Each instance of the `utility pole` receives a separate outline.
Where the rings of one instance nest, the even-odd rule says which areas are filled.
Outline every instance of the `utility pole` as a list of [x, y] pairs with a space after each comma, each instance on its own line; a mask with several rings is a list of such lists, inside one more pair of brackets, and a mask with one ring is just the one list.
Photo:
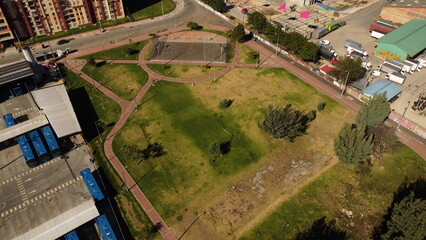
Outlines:
[[403, 119], [407, 110], [408, 109], [411, 102], [410, 100], [409, 100], [407, 105], [404, 110], [402, 117], [403, 118], [399, 120], [398, 123], [396, 130], [399, 130], [399, 128], [401, 124], [401, 122]]
[[348, 70], [347, 74], [346, 79], [344, 83], [344, 87], [341, 93], [342, 97], [345, 92], [347, 85], [348, 78], [350, 70], [349, 72]]
[[161, 0], [162, 12], [163, 18], [164, 16], [164, 7], [163, 0]]

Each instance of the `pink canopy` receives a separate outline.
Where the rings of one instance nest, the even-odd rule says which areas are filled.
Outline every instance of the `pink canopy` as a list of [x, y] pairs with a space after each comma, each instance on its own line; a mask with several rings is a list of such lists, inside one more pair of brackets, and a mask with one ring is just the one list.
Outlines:
[[300, 18], [309, 18], [309, 14], [311, 13], [307, 12], [300, 12]]
[[280, 7], [276, 9], [278, 10], [285, 10], [286, 8], [286, 4], [281, 4], [283, 5], [279, 6]]

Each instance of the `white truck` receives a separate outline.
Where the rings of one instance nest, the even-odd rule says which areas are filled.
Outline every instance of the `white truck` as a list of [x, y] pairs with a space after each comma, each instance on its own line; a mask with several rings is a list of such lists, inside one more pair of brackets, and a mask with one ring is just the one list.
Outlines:
[[386, 33], [376, 30], [373, 30], [371, 33], [371, 37], [378, 39], [386, 35]]
[[392, 60], [386, 59], [383, 64], [384, 66], [385, 64], [393, 66], [399, 69], [400, 70], [396, 72], [402, 72], [400, 73], [405, 74], [406, 71], [404, 69], [404, 64], [398, 62], [394, 60]]
[[381, 65], [380, 65], [377, 67], [378, 69], [379, 70], [386, 73], [391, 73], [398, 72], [402, 69], [391, 65], [390, 65], [386, 63], [385, 63]]
[[356, 46], [361, 47], [361, 44], [357, 42], [350, 39], [346, 39], [348, 40], [345, 40], [344, 45], [345, 48], [348, 48], [351, 44]]
[[412, 63], [400, 60], [401, 59], [395, 59], [394, 61], [403, 65], [402, 70], [405, 72], [407, 72], [411, 74], [415, 74], [414, 73], [416, 70], [416, 65], [415, 65]]
[[406, 78], [405, 76], [400, 73], [390, 73], [386, 75], [386, 78], [391, 81], [395, 82], [399, 84], [403, 84], [405, 82]]
[[421, 70], [423, 67], [422, 63], [421, 65], [419, 61], [413, 59], [407, 58], [406, 58], [405, 62], [412, 64], [413, 64], [413, 69], [414, 67], [416, 71], [421, 71]]
[[368, 56], [368, 52], [364, 49], [355, 45], [351, 44], [350, 44], [347, 49], [348, 54], [350, 54], [354, 51], [361, 53], [363, 56], [363, 58], [367, 58]]

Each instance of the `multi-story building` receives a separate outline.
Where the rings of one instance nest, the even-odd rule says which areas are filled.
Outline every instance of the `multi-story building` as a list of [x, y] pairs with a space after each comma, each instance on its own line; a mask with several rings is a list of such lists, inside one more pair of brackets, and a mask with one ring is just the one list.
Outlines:
[[14, 39], [14, 37], [8, 23], [6, 18], [5, 18], [4, 14], [0, 8], [0, 47], [3, 48], [4, 46], [3, 42], [4, 43], [6, 42], [13, 41]]
[[66, 31], [73, 28], [82, 27], [102, 21], [121, 18], [125, 16], [123, 9], [122, 0], [22, 0], [18, 1], [10, 0], [1, 0], [0, 5], [9, 21], [12, 29], [16, 31], [16, 35], [20, 38], [24, 39], [47, 34], [51, 34], [62, 31]]

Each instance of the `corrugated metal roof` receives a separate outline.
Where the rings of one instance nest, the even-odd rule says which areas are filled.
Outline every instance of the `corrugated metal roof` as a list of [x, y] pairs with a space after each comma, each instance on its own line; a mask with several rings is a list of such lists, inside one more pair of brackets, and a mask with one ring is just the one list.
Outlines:
[[377, 81], [371, 84], [366, 88], [362, 90], [362, 93], [366, 95], [371, 97], [377, 94], [380, 94], [386, 92], [386, 96], [388, 100], [390, 100], [401, 92], [402, 92], [402, 89], [394, 83], [387, 80], [377, 80]]
[[413, 56], [417, 54], [426, 48], [426, 19], [414, 19], [409, 22], [396, 29], [384, 36], [376, 40], [377, 43], [392, 44], [406, 52], [408, 55]]
[[33, 91], [31, 93], [35, 101], [39, 108], [43, 110], [55, 132], [59, 138], [65, 136], [76, 133], [81, 132], [81, 128], [78, 121], [71, 103], [65, 88], [63, 84], [58, 85]]
[[15, 62], [0, 65], [0, 85], [27, 77], [34, 75], [34, 72], [28, 61], [24, 60], [20, 60]]

